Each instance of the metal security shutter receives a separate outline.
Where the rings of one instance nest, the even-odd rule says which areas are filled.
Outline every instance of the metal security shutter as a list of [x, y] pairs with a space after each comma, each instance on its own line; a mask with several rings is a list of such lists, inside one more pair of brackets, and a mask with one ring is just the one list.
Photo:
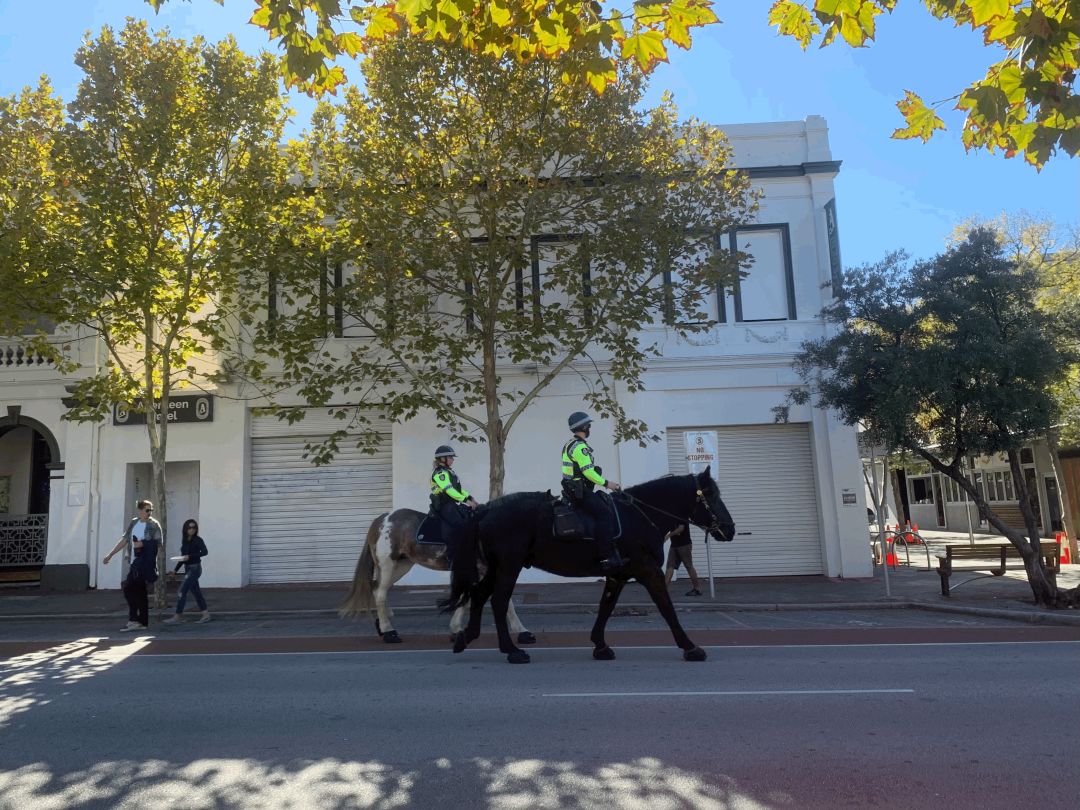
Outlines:
[[367, 530], [377, 515], [392, 508], [391, 429], [389, 423], [377, 423], [377, 429], [385, 438], [376, 455], [366, 455], [344, 440], [332, 464], [316, 467], [303, 457], [305, 445], [320, 441], [343, 424], [326, 416], [324, 412], [313, 413], [293, 426], [272, 417], [253, 417], [251, 432], [251, 472], [249, 574], [252, 584], [351, 580]]
[[[723, 498], [736, 524], [736, 532], [753, 532], [748, 536], [737, 536], [733, 542], [708, 542], [713, 574], [720, 577], [822, 574], [823, 570], [818, 504], [809, 431], [807, 424], [668, 428], [669, 471], [676, 474], [686, 474], [684, 430], [717, 431], [719, 469], [713, 470]], [[702, 530], [693, 529], [694, 559], [699, 575], [705, 576], [707, 571], [706, 546]]]

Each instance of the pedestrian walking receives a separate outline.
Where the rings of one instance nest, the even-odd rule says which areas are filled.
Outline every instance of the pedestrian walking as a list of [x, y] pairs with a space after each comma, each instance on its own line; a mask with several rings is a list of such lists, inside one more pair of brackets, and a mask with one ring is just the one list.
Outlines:
[[102, 559], [105, 565], [126, 546], [130, 546], [131, 563], [122, 585], [123, 592], [129, 608], [129, 621], [120, 631], [127, 632], [148, 628], [149, 607], [148, 590], [158, 578], [156, 563], [157, 553], [162, 540], [162, 530], [159, 522], [152, 517], [153, 505], [149, 500], [139, 500], [136, 505], [138, 513], [129, 523], [123, 535], [114, 548]]
[[671, 583], [675, 571], [681, 564], [685, 565], [693, 587], [684, 595], [689, 596], [701, 596], [700, 583], [697, 572], [692, 562], [692, 542], [687, 526], [683, 525], [669, 533], [671, 543], [667, 557], [665, 579], [667, 586]]
[[199, 527], [196, 520], [188, 518], [183, 525], [182, 533], [183, 535], [180, 558], [174, 572], [179, 572], [181, 566], [185, 566], [185, 576], [180, 588], [174, 615], [164, 620], [164, 624], [176, 624], [181, 622], [187, 598], [189, 594], [194, 598], [203, 615], [197, 622], [206, 623], [212, 619], [199, 583], [202, 571], [201, 560], [209, 554], [204, 541], [199, 534]]

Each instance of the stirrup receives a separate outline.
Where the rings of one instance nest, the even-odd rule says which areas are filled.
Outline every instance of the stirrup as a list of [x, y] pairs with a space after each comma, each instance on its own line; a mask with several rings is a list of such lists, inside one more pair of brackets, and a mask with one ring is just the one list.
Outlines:
[[626, 567], [627, 563], [617, 552], [613, 556], [600, 560], [600, 567], [603, 572], [608, 573], [620, 571]]

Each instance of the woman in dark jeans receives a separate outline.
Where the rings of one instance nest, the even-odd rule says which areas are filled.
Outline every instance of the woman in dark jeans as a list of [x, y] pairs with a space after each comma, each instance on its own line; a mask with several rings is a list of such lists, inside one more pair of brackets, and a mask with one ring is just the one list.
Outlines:
[[203, 614], [198, 623], [210, 622], [211, 617], [199, 584], [201, 573], [201, 559], [209, 554], [204, 542], [198, 533], [199, 529], [198, 524], [194, 519], [188, 519], [183, 525], [182, 531], [181, 560], [177, 563], [176, 572], [182, 566], [186, 566], [186, 573], [180, 591], [174, 615], [163, 622], [165, 624], [176, 624], [181, 622], [187, 597], [190, 592]]

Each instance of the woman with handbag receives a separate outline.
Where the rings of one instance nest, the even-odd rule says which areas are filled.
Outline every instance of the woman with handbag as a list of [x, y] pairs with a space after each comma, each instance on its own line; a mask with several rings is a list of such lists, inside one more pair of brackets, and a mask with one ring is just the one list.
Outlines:
[[153, 505], [149, 500], [138, 500], [137, 505], [138, 515], [131, 520], [122, 536], [112, 551], [105, 556], [102, 563], [106, 564], [130, 542], [131, 554], [131, 564], [123, 583], [122, 588], [129, 607], [129, 620], [120, 632], [127, 632], [148, 628], [149, 604], [148, 590], [158, 578], [156, 563], [158, 549], [162, 541], [162, 530], [160, 524], [152, 517]]

